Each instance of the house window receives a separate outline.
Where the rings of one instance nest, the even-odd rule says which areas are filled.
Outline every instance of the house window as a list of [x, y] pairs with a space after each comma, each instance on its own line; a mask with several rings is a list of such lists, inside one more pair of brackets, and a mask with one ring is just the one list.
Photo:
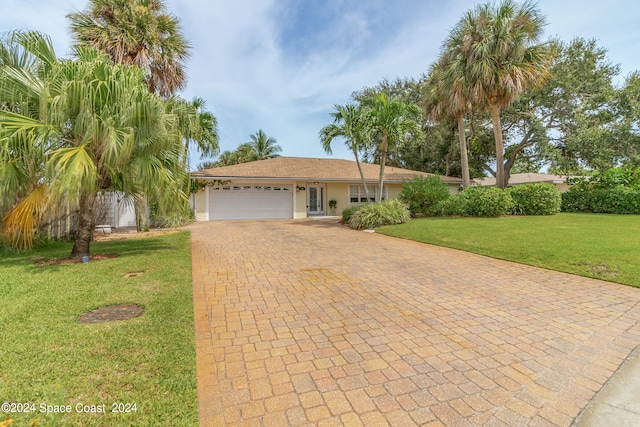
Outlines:
[[[367, 186], [368, 194], [369, 197], [367, 201], [367, 195], [365, 192], [364, 186], [354, 185], [349, 185], [349, 196], [350, 204], [360, 204], [370, 202], [374, 202], [378, 187], [374, 185]], [[383, 187], [382, 201], [386, 199], [387, 187]]]

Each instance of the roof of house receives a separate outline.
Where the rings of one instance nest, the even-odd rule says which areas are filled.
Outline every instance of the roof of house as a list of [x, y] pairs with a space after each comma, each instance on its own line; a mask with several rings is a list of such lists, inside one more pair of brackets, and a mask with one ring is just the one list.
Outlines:
[[[191, 173], [191, 177], [195, 179], [213, 180], [250, 179], [274, 179], [308, 181], [336, 181], [359, 182], [361, 178], [355, 161], [340, 159], [289, 157], [277, 157], [275, 158], [208, 169]], [[386, 165], [384, 175], [385, 182], [399, 182], [412, 179], [417, 176], [429, 177], [433, 174], [387, 166]], [[366, 181], [377, 182], [380, 169], [379, 165], [360, 162]], [[462, 183], [460, 178], [441, 176], [441, 180], [448, 183]]]
[[[509, 180], [508, 186], [544, 182], [556, 184], [561, 184], [566, 182], [567, 176], [563, 176], [550, 174], [536, 173], [521, 173], [517, 174], [511, 174]], [[479, 186], [489, 186], [496, 185], [496, 177], [486, 177], [481, 179], [475, 179]]]

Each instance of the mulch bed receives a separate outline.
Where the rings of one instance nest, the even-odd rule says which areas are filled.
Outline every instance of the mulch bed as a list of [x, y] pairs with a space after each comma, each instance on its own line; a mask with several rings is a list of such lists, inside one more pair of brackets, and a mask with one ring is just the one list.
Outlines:
[[140, 316], [144, 311], [143, 307], [133, 304], [121, 304], [117, 305], [114, 305], [102, 307], [88, 312], [79, 317], [78, 322], [84, 324], [88, 324], [108, 322], [131, 319]]
[[[65, 265], [82, 263], [82, 259], [77, 259], [63, 258], [61, 259], [56, 259], [40, 260], [35, 263], [36, 266], [42, 266]], [[89, 257], [89, 261], [97, 261], [101, 260], [114, 258], [118, 256], [118, 254], [97, 254]]]

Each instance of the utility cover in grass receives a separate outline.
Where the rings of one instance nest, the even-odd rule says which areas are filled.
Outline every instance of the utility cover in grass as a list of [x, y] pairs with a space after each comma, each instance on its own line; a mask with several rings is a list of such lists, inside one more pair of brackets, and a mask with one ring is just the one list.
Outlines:
[[102, 307], [88, 312], [80, 316], [78, 320], [79, 323], [87, 324], [107, 322], [131, 319], [139, 316], [143, 313], [144, 309], [138, 305], [132, 304], [120, 304], [118, 305], [114, 305]]

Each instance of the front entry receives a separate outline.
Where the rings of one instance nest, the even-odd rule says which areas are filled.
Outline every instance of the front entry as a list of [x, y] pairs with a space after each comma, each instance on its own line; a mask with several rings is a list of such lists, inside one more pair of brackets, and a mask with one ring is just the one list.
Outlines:
[[324, 186], [315, 184], [311, 184], [307, 186], [307, 198], [308, 196], [307, 205], [308, 215], [323, 215], [325, 211], [324, 210]]

